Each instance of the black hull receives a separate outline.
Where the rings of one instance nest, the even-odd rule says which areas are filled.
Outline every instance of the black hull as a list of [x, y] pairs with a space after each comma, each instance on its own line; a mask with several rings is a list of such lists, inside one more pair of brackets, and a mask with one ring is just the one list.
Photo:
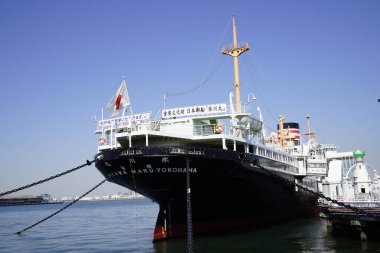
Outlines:
[[[270, 168], [281, 168], [282, 171], [275, 172], [281, 177], [294, 182], [296, 177], [284, 171], [292, 168], [279, 162], [250, 154], [225, 150], [197, 148], [190, 149], [161, 147], [147, 147], [142, 149], [112, 150], [103, 151], [103, 159], [96, 162], [96, 166], [103, 175], [110, 181], [135, 191], [151, 199], [159, 204], [160, 208], [153, 240], [164, 239], [184, 235], [186, 230], [186, 157], [190, 158], [189, 170], [191, 181], [193, 232], [198, 233], [231, 229], [295, 218], [309, 216], [317, 212], [317, 197], [301, 190], [297, 191], [293, 186], [278, 178], [274, 177], [256, 165], [260, 165]], [[299, 182], [303, 179], [297, 178]]]

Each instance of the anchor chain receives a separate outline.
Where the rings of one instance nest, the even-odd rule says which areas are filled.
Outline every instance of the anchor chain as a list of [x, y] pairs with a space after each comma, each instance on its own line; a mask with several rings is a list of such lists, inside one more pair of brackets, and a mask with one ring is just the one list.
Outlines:
[[259, 167], [272, 176], [285, 182], [289, 184], [294, 187], [297, 187], [303, 190], [320, 198], [324, 199], [337, 205], [351, 210], [358, 214], [366, 215], [376, 219], [378, 220], [380, 219], [379, 215], [375, 215], [371, 213], [366, 212], [358, 208], [348, 204], [343, 203], [345, 202], [340, 202], [336, 200], [326, 196], [323, 194], [309, 189], [298, 183], [289, 180], [282, 177], [270, 170], [262, 166], [256, 164], [255, 166]]
[[106, 179], [105, 179], [91, 189], [82, 195], [78, 198], [68, 204], [59, 210], [45, 218], [39, 221], [28, 227], [17, 232], [15, 233], [20, 235], [22, 235], [20, 234], [32, 228], [45, 221], [61, 212], [75, 203], [84, 197], [97, 188], [105, 182], [106, 182]]
[[0, 197], [16, 192], [32, 187], [37, 185], [51, 180], [67, 174], [73, 172], [86, 166], [90, 166], [93, 163], [99, 160], [101, 160], [103, 159], [103, 155], [102, 154], [98, 154], [96, 155], [95, 155], [94, 159], [90, 161], [88, 160], [85, 161], [87, 162], [83, 164], [74, 168], [58, 174], [32, 183], [18, 188], [1, 193], [0, 192]]

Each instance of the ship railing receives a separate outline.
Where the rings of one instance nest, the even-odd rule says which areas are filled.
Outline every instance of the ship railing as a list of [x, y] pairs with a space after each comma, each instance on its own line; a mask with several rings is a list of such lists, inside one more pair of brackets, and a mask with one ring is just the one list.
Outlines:
[[[194, 125], [193, 132], [194, 135], [197, 136], [206, 136], [216, 134], [220, 134], [224, 133], [224, 130], [225, 126], [221, 124], [204, 124], [200, 125]], [[217, 129], [218, 126], [218, 131]]]
[[337, 150], [337, 146], [334, 144], [321, 144], [321, 149], [323, 149], [323, 152], [328, 151], [335, 151]]
[[290, 166], [285, 168], [284, 170], [292, 173], [301, 174], [305, 174], [298, 168], [298, 164], [297, 160], [294, 156], [287, 154], [289, 153], [279, 151], [279, 150], [272, 149], [258, 142], [252, 142], [248, 144], [247, 153], [251, 153], [255, 155], [267, 158], [272, 160], [290, 165]]
[[[240, 113], [244, 113], [249, 114], [251, 113], [250, 107], [250, 103], [240, 103], [241, 107], [240, 109], [241, 109]], [[227, 109], [228, 113], [232, 114], [237, 113], [237, 105], [235, 102], [231, 108], [231, 104], [227, 104]]]
[[162, 122], [158, 120], [156, 121], [151, 121], [149, 124], [149, 128], [147, 129], [154, 131], [159, 131], [160, 129], [160, 122]]
[[379, 196], [376, 196], [372, 194], [365, 194], [365, 196], [353, 195], [343, 196], [345, 195], [339, 195], [335, 197], [336, 200], [340, 202], [343, 202], [352, 206], [357, 207], [367, 208], [376, 207], [380, 207], [380, 200]]
[[133, 125], [125, 127], [126, 126], [120, 125], [122, 126], [118, 125], [115, 124], [106, 129], [103, 130], [101, 137], [99, 137], [99, 149], [112, 149], [120, 147], [120, 144], [117, 139], [118, 137], [117, 133], [121, 133], [126, 132], [130, 133], [147, 130], [151, 130], [151, 122], [144, 122], [146, 123], [141, 123], [137, 125]]
[[158, 126], [155, 127], [156, 131], [162, 132], [165, 133], [176, 133], [180, 134], [191, 135], [192, 133], [192, 126], [190, 123], [184, 122], [163, 122], [161, 121]]
[[[278, 162], [284, 163], [290, 165], [286, 170], [293, 173], [300, 173], [297, 160], [294, 156], [288, 154], [288, 153], [273, 149], [267, 147], [259, 142], [259, 136], [255, 135], [252, 135], [250, 139], [246, 139], [245, 147], [242, 151], [274, 160]], [[193, 135], [198, 136], [208, 136], [221, 134], [225, 135], [225, 138], [229, 136], [236, 137], [236, 131], [233, 130], [232, 124], [228, 124], [224, 123], [222, 124], [208, 124], [194, 125]], [[226, 140], [227, 144], [226, 148], [235, 150], [236, 148], [234, 143], [230, 141]]]
[[234, 136], [233, 133], [233, 128], [232, 124], [220, 123], [216, 123], [218, 124], [206, 124], [194, 125], [193, 130], [193, 135], [198, 136], [220, 135], [223, 134], [228, 136], [229, 135]]
[[378, 201], [341, 201], [354, 207], [361, 208], [376, 208], [380, 207], [380, 200], [376, 200]]
[[303, 150], [302, 149], [298, 149], [294, 147], [284, 147], [285, 152], [286, 152], [291, 155], [295, 156], [299, 156], [303, 154]]
[[[251, 113], [250, 104], [251, 103], [245, 102], [244, 103], [240, 103], [240, 113], [249, 114]], [[227, 105], [227, 113], [230, 114], [236, 114], [237, 112], [237, 103], [233, 103], [231, 107], [231, 105], [229, 102]]]
[[222, 48], [222, 52], [225, 51], [227, 51], [232, 50], [236, 48], [249, 48], [249, 46], [248, 42], [238, 42], [236, 45], [236, 47], [233, 43], [223, 46]]
[[195, 125], [194, 128], [193, 134], [197, 136], [206, 136], [210, 135], [215, 134], [215, 124], [208, 124], [206, 125]]

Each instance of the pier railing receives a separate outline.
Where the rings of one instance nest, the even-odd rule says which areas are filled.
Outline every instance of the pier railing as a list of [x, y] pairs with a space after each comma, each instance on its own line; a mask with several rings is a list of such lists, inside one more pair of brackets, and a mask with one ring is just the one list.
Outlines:
[[337, 196], [336, 199], [337, 201], [342, 202], [351, 206], [359, 208], [379, 208], [380, 206], [380, 198], [377, 198], [369, 197], [366, 199], [361, 198], [357, 198], [353, 196]]

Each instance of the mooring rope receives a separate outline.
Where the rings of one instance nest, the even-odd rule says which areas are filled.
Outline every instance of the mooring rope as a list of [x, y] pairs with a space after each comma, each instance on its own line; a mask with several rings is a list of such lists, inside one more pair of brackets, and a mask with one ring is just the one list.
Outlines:
[[[136, 226], [136, 241], [140, 240], [139, 239], [139, 230], [138, 213], [138, 207], [136, 201], [135, 203], [135, 210]], [[135, 178], [134, 173], [132, 173], [133, 184], [134, 198], [135, 200], [137, 197], [137, 186]], [[129, 163], [130, 168], [131, 172], [133, 170], [133, 166], [132, 163]]]
[[363, 210], [359, 208], [343, 202], [341, 202], [326, 196], [320, 192], [316, 192], [307, 188], [300, 184], [289, 180], [282, 177], [278, 175], [272, 171], [262, 166], [258, 165], [255, 165], [258, 167], [262, 169], [272, 176], [281, 180], [285, 182], [294, 187], [298, 187], [304, 191], [314, 195], [319, 198], [321, 198], [333, 203], [339, 206], [349, 209], [358, 214], [365, 215], [373, 218], [377, 220], [380, 220], [380, 214], [378, 213], [370, 213]]
[[74, 168], [58, 174], [32, 183], [18, 188], [1, 193], [0, 192], [0, 197], [29, 188], [37, 185], [51, 180], [56, 178], [67, 174], [73, 172], [86, 166], [90, 166], [93, 163], [103, 158], [101, 154], [96, 154], [98, 155], [95, 155], [94, 159], [90, 161], [88, 160], [85, 161], [87, 162], [83, 164]]
[[186, 186], [187, 192], [187, 239], [188, 253], [193, 253], [193, 238], [192, 221], [192, 217], [191, 198], [191, 193], [190, 174], [189, 170], [190, 168], [189, 162], [190, 158], [188, 157], [186, 157], [186, 182], [187, 188]]
[[45, 221], [61, 212], [75, 203], [88, 194], [97, 188], [107, 180], [105, 179], [91, 189], [78, 198], [71, 202], [70, 203], [59, 210], [45, 218], [26, 228], [15, 233], [20, 235], [22, 235], [20, 234], [32, 228]]

